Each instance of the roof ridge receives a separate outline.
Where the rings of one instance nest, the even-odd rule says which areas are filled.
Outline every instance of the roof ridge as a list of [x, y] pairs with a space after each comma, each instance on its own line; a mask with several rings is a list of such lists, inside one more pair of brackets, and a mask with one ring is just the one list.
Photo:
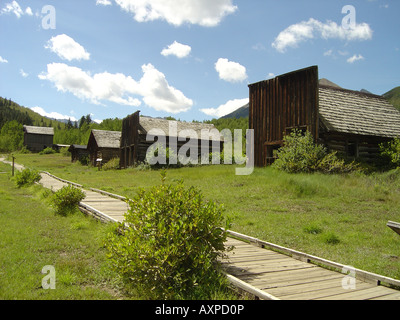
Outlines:
[[377, 95], [372, 93], [362, 92], [360, 91], [343, 88], [336, 87], [327, 85], [321, 85], [320, 83], [319, 88], [323, 88], [328, 89], [339, 91], [352, 93], [357, 94], [361, 96], [373, 97], [381, 99], [388, 100], [381, 95]]

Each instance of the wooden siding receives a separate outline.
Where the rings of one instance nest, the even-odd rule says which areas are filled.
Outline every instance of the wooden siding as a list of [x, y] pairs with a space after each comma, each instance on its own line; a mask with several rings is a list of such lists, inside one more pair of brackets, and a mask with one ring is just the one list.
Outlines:
[[120, 168], [126, 168], [132, 166], [138, 161], [139, 127], [139, 110], [137, 112], [123, 119], [122, 128], [120, 150]]
[[29, 150], [33, 152], [39, 152], [49, 147], [50, 149], [53, 145], [53, 135], [32, 134], [24, 132], [24, 144], [27, 148]]
[[340, 155], [347, 158], [360, 160], [369, 163], [377, 163], [378, 161], [382, 161], [379, 144], [390, 142], [390, 138], [374, 136], [368, 136], [325, 131], [323, 127], [320, 127], [319, 137], [321, 142], [327, 147], [328, 151], [336, 151]]
[[263, 81], [249, 85], [249, 128], [254, 130], [255, 143], [254, 147], [255, 151], [255, 166], [263, 166], [273, 161], [272, 150], [282, 145], [284, 136], [292, 130], [296, 128], [310, 131], [316, 140], [318, 136], [318, 67], [314, 66], [309, 68], [304, 69], [285, 74], [269, 80]]

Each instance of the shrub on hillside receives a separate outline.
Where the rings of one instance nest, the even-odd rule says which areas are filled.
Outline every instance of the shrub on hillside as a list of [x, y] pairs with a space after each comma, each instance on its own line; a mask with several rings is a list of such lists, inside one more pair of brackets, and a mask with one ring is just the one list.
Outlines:
[[71, 185], [68, 185], [55, 192], [52, 198], [52, 202], [54, 206], [57, 214], [66, 215], [73, 212], [77, 207], [80, 201], [81, 201], [85, 198], [85, 194], [82, 190]]
[[277, 153], [278, 159], [274, 162], [273, 166], [281, 170], [291, 173], [310, 173], [314, 172], [331, 173], [346, 173], [358, 169], [358, 166], [354, 162], [347, 164], [344, 160], [337, 157], [336, 152], [328, 153], [326, 148], [320, 144], [316, 144], [311, 133], [307, 131], [305, 134], [299, 130], [293, 130], [290, 135], [284, 136], [284, 146], [279, 149]]
[[134, 287], [142, 296], [152, 299], [210, 299], [215, 291], [224, 286], [226, 279], [219, 270], [219, 264], [217, 258], [222, 255], [225, 250], [224, 244], [227, 234], [221, 227], [224, 221], [222, 208], [213, 202], [205, 201], [200, 191], [193, 187], [186, 189], [182, 182], [175, 185], [164, 184], [165, 172], [162, 184], [147, 191], [141, 190], [136, 197], [128, 202], [130, 207], [125, 216], [125, 221], [117, 226], [118, 232], [109, 234], [106, 244], [110, 258], [117, 271], [121, 274], [126, 283]]

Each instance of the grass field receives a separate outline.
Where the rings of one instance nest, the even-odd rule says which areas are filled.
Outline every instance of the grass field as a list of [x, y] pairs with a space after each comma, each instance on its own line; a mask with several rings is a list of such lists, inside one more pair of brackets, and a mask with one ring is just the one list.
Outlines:
[[[37, 185], [27, 188], [17, 188], [14, 182], [10, 180], [11, 170], [10, 166], [0, 163], [0, 219], [1, 230], [0, 237], [0, 299], [12, 300], [63, 299], [116, 299], [127, 298], [119, 288], [118, 278], [111, 269], [107, 261], [103, 247], [103, 236], [110, 227], [84, 215], [78, 211], [73, 215], [63, 217], [54, 213], [43, 196], [43, 188]], [[41, 271], [46, 266], [53, 266], [55, 271], [55, 290], [42, 288], [42, 279], [51, 273]]]
[[[167, 170], [167, 181], [171, 182], [183, 179], [186, 185], [194, 185], [201, 189], [206, 199], [224, 204], [227, 216], [231, 217], [233, 224], [231, 229], [267, 241], [372, 272], [395, 278], [400, 280], [400, 237], [386, 226], [387, 220], [400, 221], [400, 171], [394, 171], [370, 175], [347, 175], [297, 174], [293, 175], [279, 172], [272, 168], [256, 168], [253, 174], [248, 176], [235, 176], [235, 166], [218, 165]], [[92, 187], [129, 197], [133, 196], [139, 188], [152, 186], [160, 183], [160, 172], [156, 170], [140, 171], [135, 169], [104, 171], [71, 163], [70, 158], [59, 155], [28, 155], [16, 155], [16, 162], [31, 168], [48, 171], [62, 178]]]

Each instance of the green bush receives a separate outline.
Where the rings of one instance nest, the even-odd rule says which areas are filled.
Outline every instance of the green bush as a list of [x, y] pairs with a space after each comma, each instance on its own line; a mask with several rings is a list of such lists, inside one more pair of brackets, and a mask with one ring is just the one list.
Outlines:
[[114, 158], [110, 160], [102, 166], [103, 170], [116, 170], [120, 168], [120, 159], [118, 158]]
[[29, 169], [25, 169], [21, 171], [17, 171], [15, 177], [15, 181], [18, 188], [25, 187], [23, 186], [28, 186], [40, 181], [41, 177], [40, 173], [38, 171]]
[[84, 155], [80, 157], [78, 161], [79, 161], [80, 164], [85, 166], [89, 165], [90, 161], [90, 159], [88, 155]]
[[326, 148], [320, 144], [316, 144], [311, 133], [307, 131], [305, 134], [299, 130], [293, 130], [290, 135], [285, 136], [284, 141], [284, 146], [279, 149], [277, 153], [278, 159], [274, 162], [273, 166], [280, 170], [292, 173], [310, 173], [314, 172], [331, 173], [345, 173], [358, 170], [358, 165], [353, 162], [348, 164], [344, 160], [337, 157], [336, 152], [328, 153]]
[[73, 212], [77, 207], [80, 201], [81, 201], [85, 198], [85, 194], [82, 190], [71, 185], [68, 185], [55, 192], [52, 198], [52, 202], [54, 206], [57, 214], [66, 215]]
[[400, 167], [400, 138], [396, 138], [391, 141], [386, 143], [381, 144], [380, 147], [381, 154], [384, 158], [388, 159], [392, 167]]
[[[217, 258], [222, 255], [226, 249], [224, 245], [227, 234], [221, 227], [224, 221], [222, 207], [212, 202], [204, 200], [200, 191], [193, 187], [185, 189], [182, 182], [172, 185], [164, 184], [165, 174], [162, 184], [147, 191], [141, 190], [136, 197], [128, 202], [130, 207], [125, 216], [125, 221], [117, 226], [118, 232], [110, 233], [106, 243], [109, 258], [126, 283], [143, 296], [150, 299], [210, 299], [219, 289], [223, 290], [226, 283], [226, 278], [220, 271], [220, 265]], [[226, 230], [229, 225], [226, 221]]]
[[38, 153], [41, 155], [50, 154], [55, 154], [56, 152], [55, 150], [49, 147], [46, 148]]

